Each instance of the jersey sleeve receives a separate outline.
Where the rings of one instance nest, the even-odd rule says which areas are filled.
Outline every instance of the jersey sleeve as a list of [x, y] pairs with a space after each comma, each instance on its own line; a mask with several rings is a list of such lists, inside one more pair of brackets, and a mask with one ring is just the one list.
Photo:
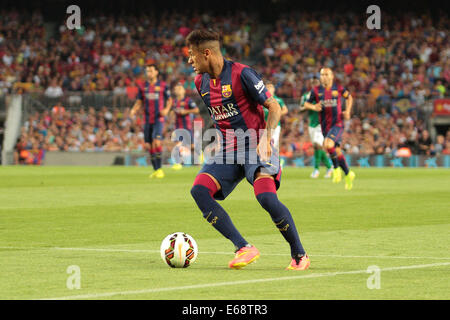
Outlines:
[[262, 105], [267, 99], [271, 97], [271, 95], [268, 91], [261, 77], [257, 72], [250, 68], [244, 68], [241, 73], [241, 80], [242, 86], [245, 92], [249, 95], [251, 99], [258, 103]]
[[343, 98], [348, 99], [349, 95], [350, 95], [349, 91], [345, 88], [340, 89], [342, 90], [341, 93]]
[[307, 97], [306, 102], [311, 103], [313, 104], [317, 102], [317, 96], [314, 89], [312, 89], [309, 93]]
[[197, 90], [200, 95], [201, 95], [201, 87], [202, 79], [202, 75], [198, 74], [200, 75], [197, 75], [194, 79], [194, 83]]
[[137, 100], [139, 100], [143, 101], [143, 95], [144, 97], [143, 92], [143, 91], [141, 86], [138, 86]]
[[308, 101], [311, 94], [312, 93], [308, 92], [304, 94], [303, 94], [300, 101], [300, 106], [303, 107], [305, 103], [306, 102]]

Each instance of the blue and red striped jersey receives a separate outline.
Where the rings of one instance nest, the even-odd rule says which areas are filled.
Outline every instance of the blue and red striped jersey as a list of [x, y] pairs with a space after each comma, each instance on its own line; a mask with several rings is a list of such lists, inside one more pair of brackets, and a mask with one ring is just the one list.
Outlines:
[[343, 108], [343, 98], [347, 99], [349, 95], [349, 91], [340, 85], [333, 84], [331, 88], [327, 90], [321, 85], [315, 87], [311, 90], [310, 95], [308, 102], [315, 104], [321, 102], [322, 109], [319, 113], [319, 121], [321, 125], [322, 131], [325, 135], [333, 126], [343, 127], [343, 119], [342, 114]]
[[153, 86], [147, 81], [142, 85], [138, 87], [138, 94], [137, 99], [143, 100], [142, 101], [144, 109], [144, 123], [153, 124], [157, 122], [163, 122], [165, 118], [160, 115], [161, 110], [165, 107], [166, 103], [170, 96], [170, 89], [168, 85], [163, 81], [158, 80]]
[[175, 99], [174, 102], [173, 106], [175, 113], [175, 128], [178, 129], [183, 129], [192, 130], [192, 114], [181, 115], [176, 112], [182, 109], [189, 110], [197, 108], [197, 106], [195, 102], [190, 98], [189, 97], [185, 97], [184, 99], [179, 100]]
[[265, 124], [263, 108], [264, 102], [272, 96], [267, 90], [260, 75], [254, 70], [248, 66], [224, 59], [224, 66], [218, 79], [211, 79], [208, 73], [197, 75], [195, 79], [195, 84], [197, 89], [207, 108], [216, 128], [222, 133], [224, 146], [228, 151], [232, 148], [236, 151], [237, 141], [236, 137], [232, 132], [240, 129], [245, 132], [249, 129], [254, 129], [256, 134], [256, 142], [259, 142], [259, 130], [265, 129]]

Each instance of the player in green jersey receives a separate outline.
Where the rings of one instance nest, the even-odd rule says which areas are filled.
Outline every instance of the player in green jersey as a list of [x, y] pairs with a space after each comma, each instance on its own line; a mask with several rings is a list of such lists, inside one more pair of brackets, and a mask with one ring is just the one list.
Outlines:
[[[311, 174], [311, 178], [319, 178], [319, 166], [321, 162], [324, 163], [327, 168], [327, 173], [323, 176], [326, 178], [331, 178], [333, 170], [332, 170], [330, 161], [326, 153], [323, 149], [322, 144], [323, 146], [324, 139], [319, 121], [319, 117], [318, 112], [312, 110], [308, 110], [309, 123], [308, 130], [310, 138], [314, 148], [314, 170]], [[304, 104], [309, 98], [310, 93], [308, 92], [302, 95], [300, 105], [300, 111], [304, 111], [307, 110], [304, 106]]]

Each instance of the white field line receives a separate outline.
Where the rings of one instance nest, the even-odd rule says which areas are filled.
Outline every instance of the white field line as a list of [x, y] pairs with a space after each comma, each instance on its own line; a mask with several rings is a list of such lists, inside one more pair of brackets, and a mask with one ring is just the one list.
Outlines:
[[[13, 249], [30, 250], [51, 250], [74, 251], [82, 251], [105, 252], [112, 252], [135, 253], [159, 253], [159, 250], [139, 249], [127, 249], [105, 248], [79, 248], [57, 247], [4, 247], [0, 246], [0, 249], [8, 249], [15, 250]], [[347, 255], [325, 254], [314, 254], [308, 256], [313, 257], [325, 257], [348, 258], [369, 258], [392, 259], [419, 259], [442, 260], [450, 260], [450, 257], [445, 257], [405, 256], [393, 256], [371, 255]], [[208, 252], [200, 251], [199, 254], [207, 254], [228, 255], [232, 255], [232, 252]], [[265, 256], [286, 256], [289, 254], [283, 253], [265, 253], [261, 253]]]
[[[119, 295], [134, 295], [164, 292], [207, 288], [228, 286], [249, 284], [279, 281], [293, 280], [324, 277], [332, 277], [340, 275], [359, 274], [368, 273], [366, 268], [365, 270], [360, 270], [340, 272], [319, 273], [303, 275], [272, 278], [267, 278], [246, 280], [212, 283], [185, 286], [161, 288], [153, 288], [138, 290], [122, 291], [77, 295], [48, 298], [43, 298], [38, 300], [58, 300], [81, 299], [92, 299], [116, 296]], [[405, 266], [401, 266], [384, 268], [380, 268], [380, 271], [391, 271], [416, 269], [445, 266], [449, 266], [450, 262], [444, 262], [440, 263], [428, 264]]]
[[[450, 257], [428, 257], [420, 256], [422, 257], [400, 256], [380, 256], [376, 255], [372, 256], [368, 255], [344, 255], [322, 254], [314, 254], [309, 257], [326, 257], [349, 258], [368, 258], [407, 259], [427, 259], [446, 260], [450, 260]], [[57, 247], [53, 247], [52, 250], [84, 251], [110, 252], [150, 253], [159, 253], [159, 250], [139, 249], [124, 249], [102, 248], [71, 248]], [[209, 252], [199, 251], [199, 254], [207, 254], [228, 255], [232, 255], [232, 252]], [[290, 254], [282, 253], [262, 253], [262, 255], [269, 256], [287, 256]]]

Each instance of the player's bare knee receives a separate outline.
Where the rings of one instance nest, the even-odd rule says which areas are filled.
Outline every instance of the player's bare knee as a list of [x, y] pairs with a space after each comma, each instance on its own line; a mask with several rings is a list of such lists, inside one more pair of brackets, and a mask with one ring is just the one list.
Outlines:
[[255, 179], [254, 182], [258, 181], [259, 179], [266, 178], [273, 180], [274, 180], [273, 176], [269, 174], [265, 173], [263, 173], [259, 170], [258, 170], [255, 175]]
[[331, 140], [329, 140], [325, 142], [324, 145], [325, 149], [329, 152], [333, 150], [335, 146], [334, 142]]

